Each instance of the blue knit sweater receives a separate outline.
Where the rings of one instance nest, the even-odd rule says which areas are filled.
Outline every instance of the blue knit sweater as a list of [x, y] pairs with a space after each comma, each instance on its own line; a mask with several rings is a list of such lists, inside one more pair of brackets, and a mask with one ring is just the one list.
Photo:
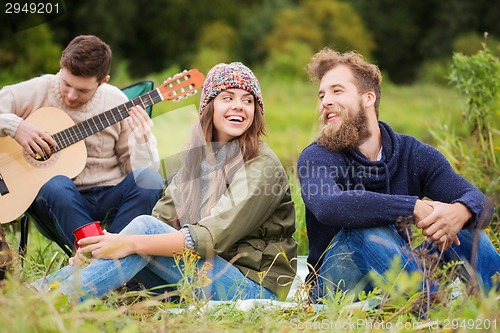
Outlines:
[[330, 150], [314, 142], [303, 150], [298, 161], [298, 172], [303, 200], [306, 208], [306, 222], [309, 245], [308, 263], [319, 269], [322, 255], [328, 245], [341, 228], [362, 228], [392, 225], [399, 221], [414, 222], [413, 217], [414, 207], [417, 199], [426, 197], [433, 200], [448, 203], [460, 202], [467, 206], [474, 215], [465, 227], [484, 227], [490, 222], [493, 208], [489, 209], [481, 216], [489, 199], [460, 175], [456, 173], [442, 154], [434, 148], [421, 142], [411, 136], [396, 134], [390, 126], [383, 122], [379, 122], [382, 138], [382, 160], [373, 162], [368, 160], [358, 149], [341, 152]]

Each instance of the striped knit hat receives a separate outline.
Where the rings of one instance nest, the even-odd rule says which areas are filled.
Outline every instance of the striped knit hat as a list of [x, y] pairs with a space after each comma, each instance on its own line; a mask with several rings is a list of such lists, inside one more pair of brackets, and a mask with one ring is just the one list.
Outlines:
[[235, 88], [243, 89], [253, 94], [257, 102], [264, 111], [264, 104], [262, 99], [262, 95], [259, 83], [257, 79], [251, 70], [240, 62], [234, 62], [229, 64], [221, 63], [216, 65], [207, 73], [201, 95], [200, 106], [200, 114], [207, 104], [221, 92], [228, 89]]

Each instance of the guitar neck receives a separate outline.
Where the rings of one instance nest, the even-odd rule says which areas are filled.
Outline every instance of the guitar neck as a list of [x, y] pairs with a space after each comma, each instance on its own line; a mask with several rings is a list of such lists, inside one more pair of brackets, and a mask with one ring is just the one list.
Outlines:
[[57, 152], [102, 130], [121, 121], [129, 116], [129, 110], [134, 106], [140, 106], [145, 109], [150, 106], [162, 101], [163, 99], [157, 88], [147, 93], [125, 103], [79, 123], [73, 126], [52, 135], [52, 138], [57, 142], [57, 146], [51, 150], [53, 153]]

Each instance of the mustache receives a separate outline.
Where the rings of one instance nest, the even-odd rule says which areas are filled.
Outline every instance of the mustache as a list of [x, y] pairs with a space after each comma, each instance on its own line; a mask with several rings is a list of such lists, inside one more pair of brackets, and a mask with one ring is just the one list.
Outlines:
[[326, 123], [327, 121], [327, 115], [332, 112], [340, 116], [344, 119], [348, 119], [349, 115], [348, 114], [347, 109], [344, 108], [337, 105], [334, 106], [326, 108], [324, 108], [319, 117], [319, 121], [322, 123]]

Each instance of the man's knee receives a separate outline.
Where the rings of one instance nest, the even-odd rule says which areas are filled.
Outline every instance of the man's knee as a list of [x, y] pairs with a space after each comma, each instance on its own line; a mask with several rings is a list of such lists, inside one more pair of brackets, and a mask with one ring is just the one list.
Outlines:
[[140, 189], [149, 190], [163, 190], [164, 186], [164, 181], [160, 174], [156, 171], [148, 168], [143, 168], [133, 171], [133, 175], [135, 183]]
[[401, 236], [397, 233], [396, 229], [390, 226], [386, 226], [384, 227], [364, 228], [352, 229], [348, 229], [347, 234], [348, 242], [353, 245], [358, 246], [364, 247], [364, 245], [368, 245], [370, 247], [379, 247], [387, 249], [399, 249], [405, 245], [405, 243]]
[[58, 194], [63, 193], [66, 191], [76, 189], [76, 187], [72, 180], [70, 179], [66, 176], [58, 175], [59, 176], [55, 176], [45, 183], [41, 188], [39, 193], [41, 194], [50, 193], [56, 193]]

